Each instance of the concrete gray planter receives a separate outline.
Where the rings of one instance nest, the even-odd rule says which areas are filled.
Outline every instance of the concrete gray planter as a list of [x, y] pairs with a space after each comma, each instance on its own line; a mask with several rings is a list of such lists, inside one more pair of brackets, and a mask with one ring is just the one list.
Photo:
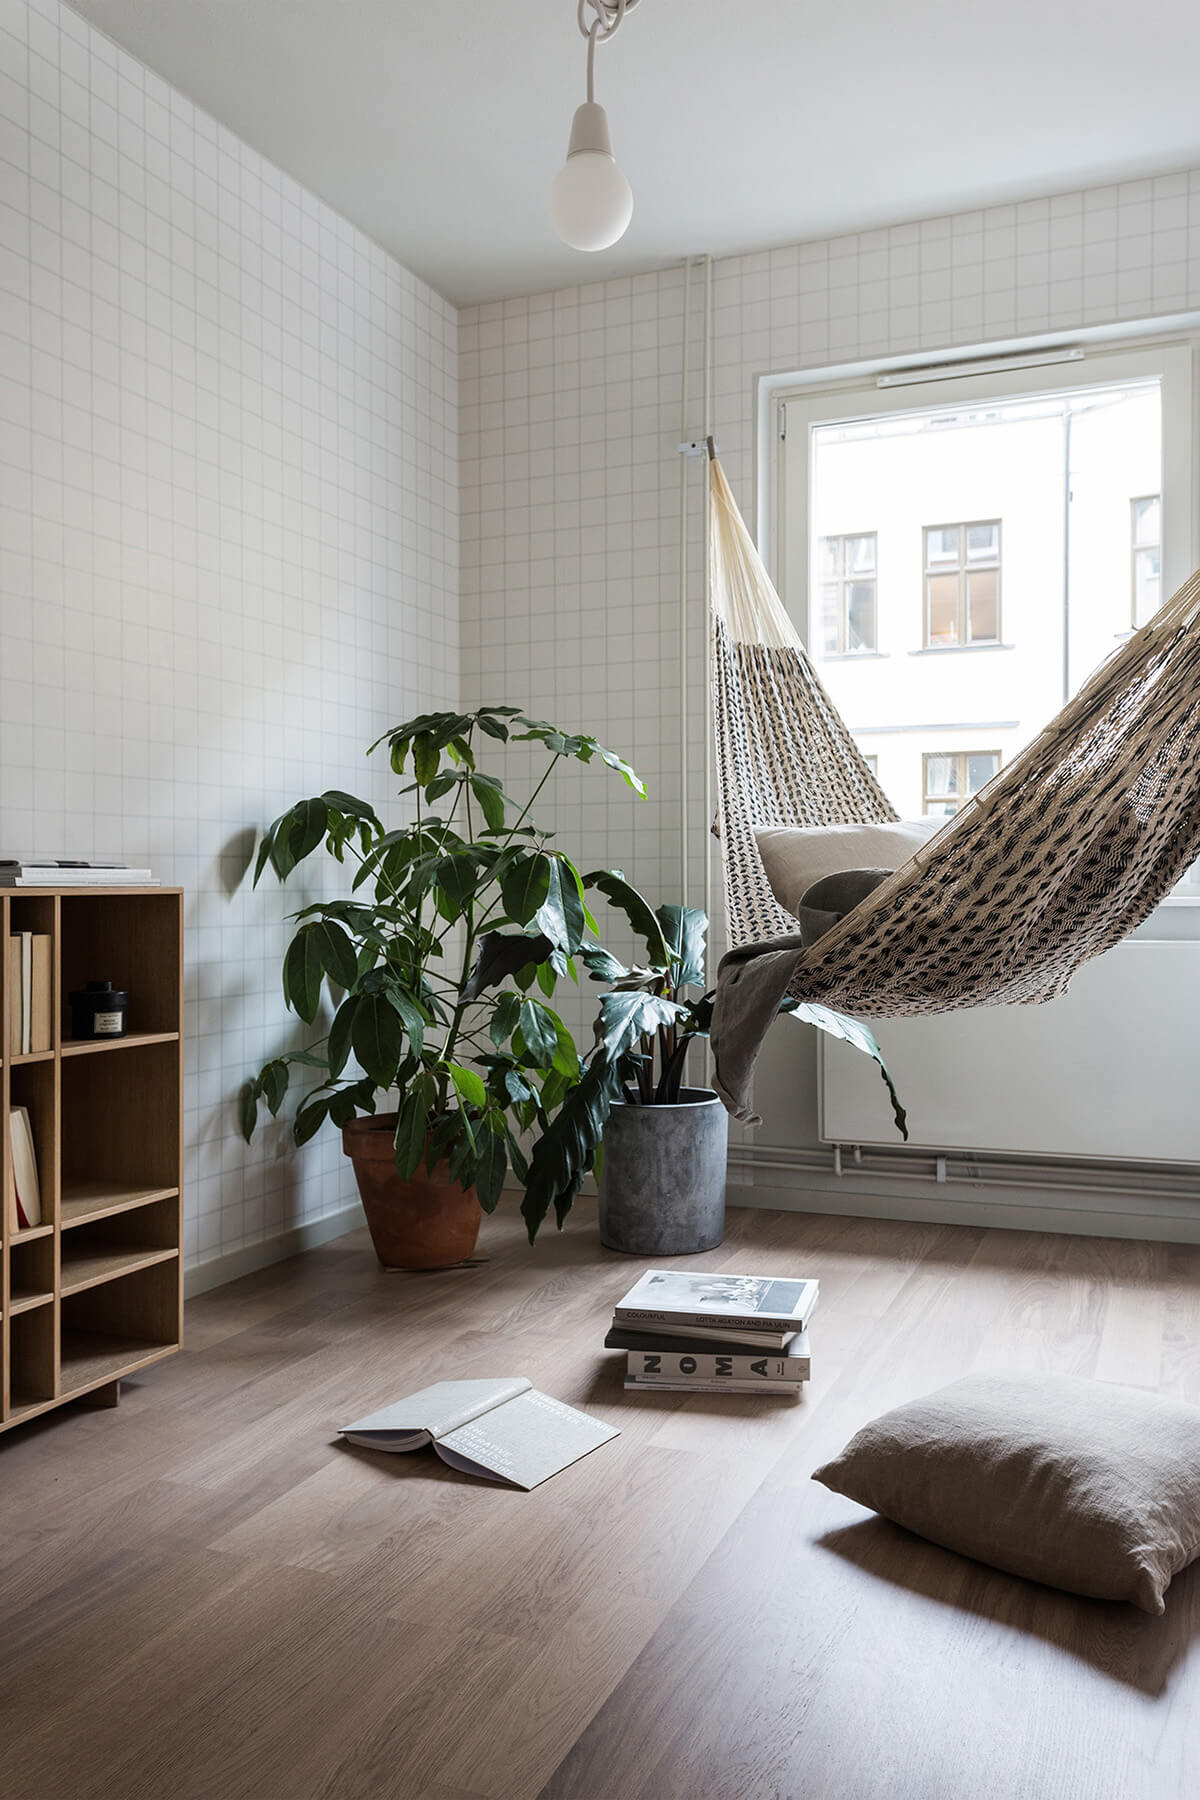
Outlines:
[[724, 1233], [728, 1115], [717, 1095], [709, 1089], [682, 1088], [678, 1105], [646, 1106], [615, 1103], [603, 1135], [603, 1165], [599, 1183], [599, 1223], [601, 1242], [609, 1248], [637, 1255], [664, 1256], [697, 1253], [718, 1246]]

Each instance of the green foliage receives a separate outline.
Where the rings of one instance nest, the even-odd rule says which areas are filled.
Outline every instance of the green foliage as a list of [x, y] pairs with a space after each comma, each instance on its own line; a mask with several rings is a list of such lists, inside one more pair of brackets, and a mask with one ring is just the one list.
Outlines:
[[847, 1042], [876, 1062], [890, 1098], [896, 1127], [904, 1140], [908, 1140], [907, 1115], [876, 1039], [864, 1022], [815, 1003], [796, 1003], [784, 1002], [782, 1009], [801, 1021], [812, 1025], [832, 1036]]
[[[531, 1239], [552, 1205], [560, 1226], [595, 1157], [609, 1104], [620, 1092], [612, 1048], [600, 1039], [585, 1064], [552, 1001], [559, 979], [576, 979], [576, 964], [628, 974], [600, 945], [584, 889], [593, 886], [622, 911], [665, 961], [668, 946], [653, 910], [617, 870], [587, 877], [534, 824], [531, 807], [561, 760], [604, 763], [640, 798], [646, 790], [628, 763], [593, 738], [565, 732], [504, 705], [468, 712], [424, 714], [388, 731], [370, 750], [385, 749], [415, 815], [409, 824], [388, 829], [369, 804], [338, 789], [296, 803], [264, 832], [253, 876], [256, 885], [269, 868], [283, 882], [320, 847], [354, 870], [350, 896], [308, 906], [298, 913], [281, 972], [285, 1005], [311, 1026], [327, 994], [333, 1016], [326, 1037], [305, 1050], [276, 1055], [240, 1090], [238, 1119], [249, 1141], [263, 1105], [277, 1117], [295, 1069], [319, 1071], [319, 1080], [302, 1096], [292, 1128], [297, 1143], [307, 1142], [328, 1120], [339, 1127], [395, 1089], [399, 1094], [394, 1158], [403, 1177], [446, 1159], [453, 1179], [475, 1188], [486, 1211], [496, 1207], [509, 1168], [528, 1187], [524, 1210]], [[497, 776], [477, 767], [479, 740], [540, 744], [550, 756], [546, 772], [526, 804], [515, 802]], [[520, 1145], [522, 1133], [535, 1139], [528, 1161]]]

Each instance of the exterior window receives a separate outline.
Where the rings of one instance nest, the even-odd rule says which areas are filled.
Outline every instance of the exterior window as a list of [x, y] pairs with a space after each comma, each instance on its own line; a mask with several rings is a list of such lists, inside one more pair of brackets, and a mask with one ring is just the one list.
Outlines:
[[979, 791], [998, 772], [1001, 762], [1000, 751], [928, 752], [923, 755], [923, 813], [927, 816], [953, 816], [969, 796]]
[[1000, 642], [1000, 520], [926, 527], [924, 531], [925, 605], [924, 642], [927, 649]]
[[1157, 611], [1161, 602], [1161, 495], [1133, 498], [1131, 502], [1131, 559], [1132, 622], [1135, 628], [1147, 623]]
[[875, 651], [877, 646], [877, 535], [872, 533], [826, 537], [820, 540], [821, 590], [822, 594], [821, 647], [824, 657]]

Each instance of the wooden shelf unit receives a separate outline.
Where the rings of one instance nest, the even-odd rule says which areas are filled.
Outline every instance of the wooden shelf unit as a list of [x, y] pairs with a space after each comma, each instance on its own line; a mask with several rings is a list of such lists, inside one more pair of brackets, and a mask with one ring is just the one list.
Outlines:
[[[0, 889], [0, 1432], [83, 1395], [115, 1404], [120, 1380], [179, 1349], [182, 1333], [183, 895], [174, 888], [72, 888]], [[9, 940], [24, 929], [51, 936], [53, 1042], [50, 1051], [9, 1056]], [[7, 1201], [11, 1176], [10, 1107], [27, 1106], [38, 1160], [42, 1210], [40, 1226], [14, 1231]], [[127, 1034], [120, 1039], [76, 1042], [70, 1036], [69, 991], [104, 978], [130, 993]]]

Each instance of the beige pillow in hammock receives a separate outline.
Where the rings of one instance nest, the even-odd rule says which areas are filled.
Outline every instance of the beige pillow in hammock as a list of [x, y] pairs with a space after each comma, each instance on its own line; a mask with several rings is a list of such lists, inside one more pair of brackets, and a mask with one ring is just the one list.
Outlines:
[[772, 892], [780, 905], [799, 919], [805, 894], [814, 884], [828, 876], [850, 870], [894, 870], [900, 867], [948, 822], [942, 816], [909, 821], [863, 824], [844, 824], [807, 828], [765, 828], [755, 831], [755, 839]]

